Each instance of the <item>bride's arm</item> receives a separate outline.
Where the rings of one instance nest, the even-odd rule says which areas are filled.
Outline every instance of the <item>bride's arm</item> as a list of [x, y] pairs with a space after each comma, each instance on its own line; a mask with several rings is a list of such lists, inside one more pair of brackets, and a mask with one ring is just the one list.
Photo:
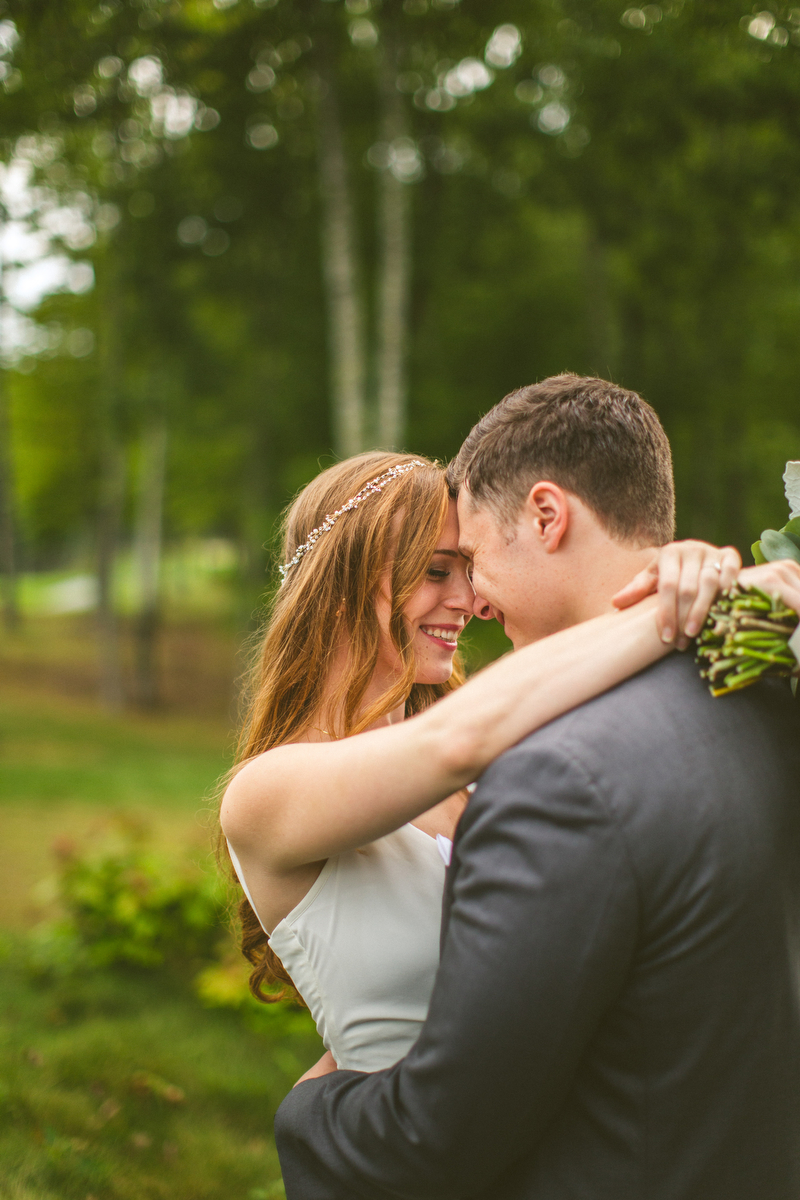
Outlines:
[[[530, 732], [656, 661], [670, 649], [659, 635], [656, 613], [659, 602], [655, 597], [636, 606], [572, 627], [500, 660], [421, 715], [396, 725], [329, 743], [298, 743], [275, 748], [246, 763], [228, 786], [220, 813], [223, 830], [239, 853], [250, 854], [272, 875], [282, 875], [377, 839], [423, 813], [479, 775], [491, 761]], [[703, 589], [694, 551], [679, 542], [659, 552], [666, 588], [686, 595], [685, 573], [694, 592]], [[715, 587], [729, 584], [727, 562], [722, 577], [714, 570]], [[704, 544], [705, 562], [713, 562], [721, 552]], [[702, 616], [713, 597], [709, 593]]]
[[477, 777], [491, 761], [527, 734], [659, 659], [672, 649], [659, 638], [655, 617], [657, 600], [653, 598], [623, 612], [605, 615], [552, 635], [495, 662], [463, 686], [421, 714], [398, 724], [329, 743], [296, 743], [274, 748], [248, 762], [228, 785], [221, 811], [222, 828], [239, 852], [252, 849], [264, 867], [279, 875], [375, 840], [421, 814]]

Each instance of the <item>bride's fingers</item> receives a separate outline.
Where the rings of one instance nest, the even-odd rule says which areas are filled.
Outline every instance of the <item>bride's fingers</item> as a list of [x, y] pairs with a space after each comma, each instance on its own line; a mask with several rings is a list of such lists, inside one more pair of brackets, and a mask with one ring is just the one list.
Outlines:
[[656, 618], [658, 631], [663, 641], [670, 644], [674, 641], [678, 627], [678, 591], [681, 579], [683, 558], [687, 551], [685, 547], [674, 543], [661, 549], [658, 561], [658, 609]]
[[777, 595], [788, 606], [800, 614], [800, 565], [791, 560], [780, 560], [780, 561], [742, 569], [738, 574], [738, 582], [745, 587], [752, 586], [757, 587], [769, 595]]
[[716, 590], [718, 573], [713, 569], [713, 579], [709, 580], [709, 573], [705, 553], [705, 547], [701, 544], [690, 542], [683, 548], [680, 563], [680, 572], [676, 594], [675, 640], [680, 650], [686, 649], [688, 644], [687, 623], [691, 612], [698, 599], [708, 596], [708, 603]]
[[701, 567], [699, 575], [699, 584], [696, 597], [690, 608], [683, 626], [683, 631], [687, 639], [694, 638], [699, 632], [708, 614], [710, 608], [720, 589], [720, 571], [715, 563], [705, 562]]
[[685, 649], [692, 634], [690, 628], [697, 630], [697, 616], [701, 615], [701, 625], [722, 580], [723, 585], [734, 578], [740, 561], [737, 550], [730, 548], [720, 549], [708, 543], [692, 539], [664, 546], [659, 555], [659, 606], [657, 618], [659, 633], [665, 642], [676, 642], [679, 648]]
[[660, 635], [665, 642], [675, 642], [684, 649], [690, 638], [696, 636], [718, 591], [730, 588], [741, 568], [741, 557], [734, 547], [719, 548], [696, 539], [668, 544], [655, 553], [651, 562], [614, 596], [612, 602], [619, 610], [635, 604], [657, 590], [659, 598], [657, 623]]
[[[735, 583], [742, 568], [742, 558], [738, 550], [732, 546], [722, 547], [720, 561], [721, 566], [720, 577], [720, 591], [726, 591]], [[797, 573], [800, 575], [800, 568]]]
[[684, 622], [679, 625], [679, 630], [689, 639], [696, 637], [703, 625], [716, 595], [732, 585], [741, 567], [741, 558], [738, 551], [733, 547], [726, 547], [719, 550], [710, 546], [704, 546], [698, 580], [696, 597], [690, 606]]

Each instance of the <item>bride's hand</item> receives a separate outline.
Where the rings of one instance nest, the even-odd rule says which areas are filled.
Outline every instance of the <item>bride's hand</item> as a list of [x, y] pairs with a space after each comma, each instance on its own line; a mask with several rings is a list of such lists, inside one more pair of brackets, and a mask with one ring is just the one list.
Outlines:
[[689, 640], [697, 635], [718, 592], [731, 586], [742, 568], [741, 556], [734, 547], [719, 548], [698, 540], [686, 540], [672, 543], [654, 551], [652, 561], [612, 599], [616, 608], [626, 608], [657, 591], [659, 599], [657, 622], [659, 633], [664, 641], [685, 649]]
[[298, 1084], [308, 1080], [324, 1076], [337, 1070], [338, 1068], [334, 1058], [330, 1051], [326, 1051], [317, 1063], [312, 1066], [292, 1087], [296, 1087]]
[[792, 560], [782, 560], [743, 569], [739, 572], [738, 580], [743, 587], [757, 587], [768, 595], [777, 595], [785, 605], [800, 614], [800, 565]]

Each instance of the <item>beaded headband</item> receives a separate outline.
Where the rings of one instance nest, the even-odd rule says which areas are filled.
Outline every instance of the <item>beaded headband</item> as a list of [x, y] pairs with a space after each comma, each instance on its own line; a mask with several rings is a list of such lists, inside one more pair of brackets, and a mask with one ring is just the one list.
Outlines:
[[379, 493], [390, 481], [418, 467], [425, 466], [421, 460], [413, 460], [392, 467], [369, 482], [340, 508], [325, 517], [321, 525], [313, 529], [305, 543], [298, 547], [293, 557], [279, 568], [283, 581], [292, 567], [297, 564], [304, 555], [310, 551], [321, 536], [330, 530], [344, 513], [355, 510], [368, 496]]

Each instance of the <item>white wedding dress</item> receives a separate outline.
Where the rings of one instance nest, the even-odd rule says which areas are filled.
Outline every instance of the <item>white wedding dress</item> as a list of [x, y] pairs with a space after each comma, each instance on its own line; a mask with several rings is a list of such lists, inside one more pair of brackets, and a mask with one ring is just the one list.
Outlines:
[[[426, 1016], [438, 964], [441, 906], [449, 839], [435, 839], [409, 823], [389, 835], [358, 850], [329, 859], [307, 895], [275, 928], [268, 940], [307, 1005], [325, 1045], [341, 1068], [370, 1072], [391, 1066], [408, 1052], [417, 1037]], [[246, 895], [255, 910], [238, 860], [231, 849], [231, 859]]]

